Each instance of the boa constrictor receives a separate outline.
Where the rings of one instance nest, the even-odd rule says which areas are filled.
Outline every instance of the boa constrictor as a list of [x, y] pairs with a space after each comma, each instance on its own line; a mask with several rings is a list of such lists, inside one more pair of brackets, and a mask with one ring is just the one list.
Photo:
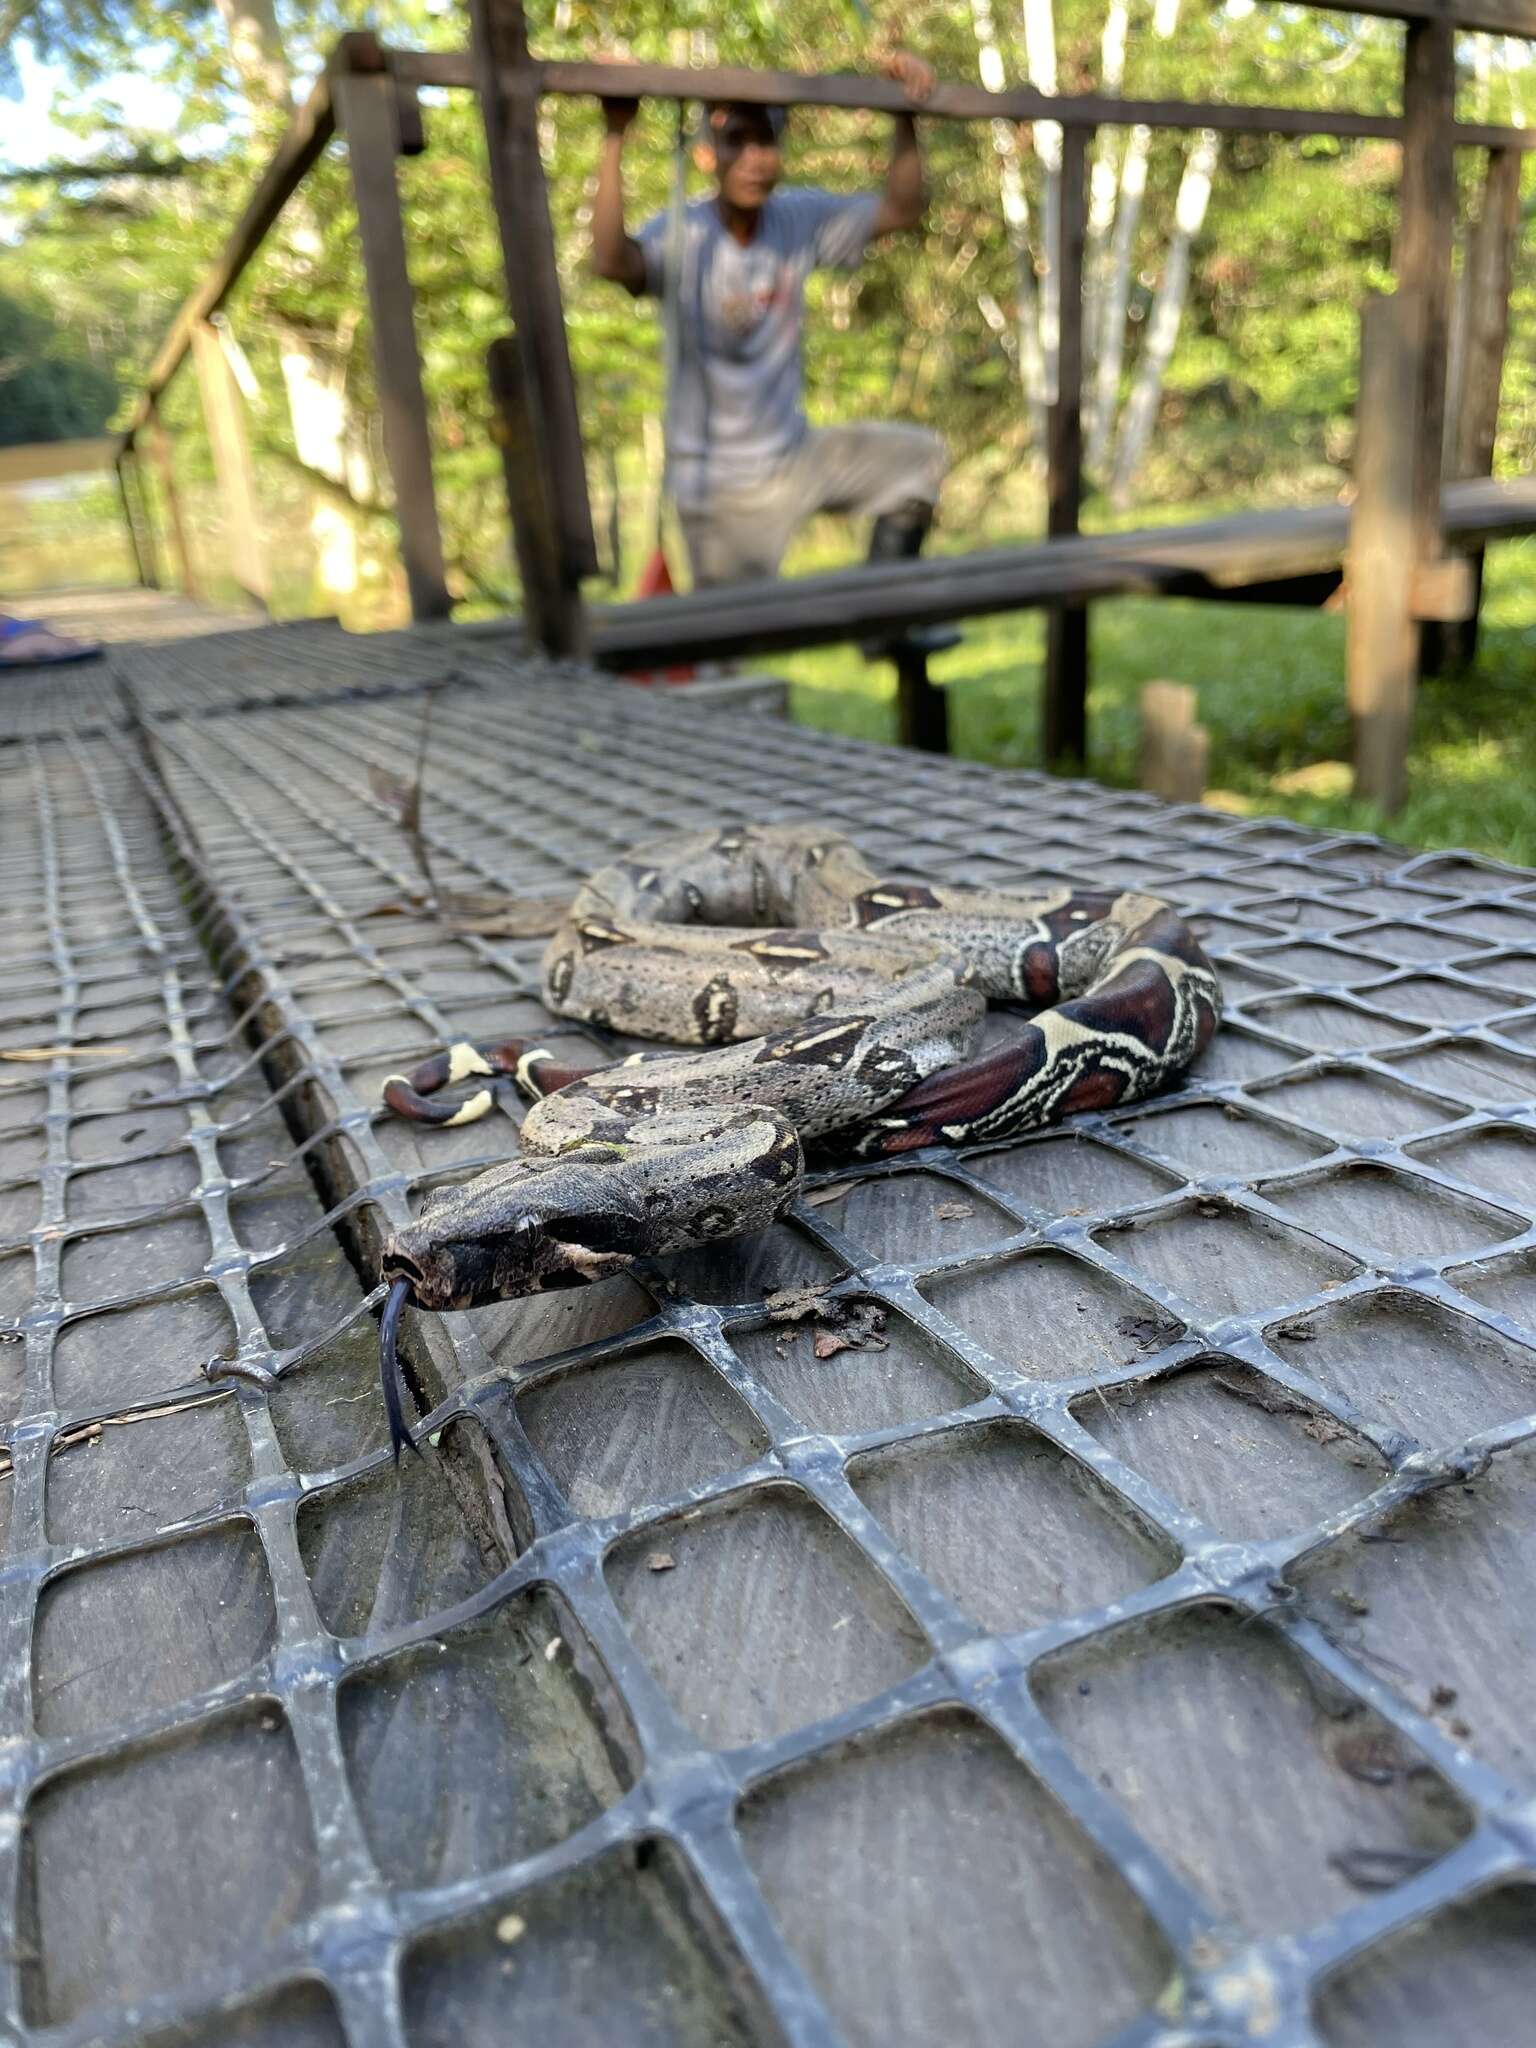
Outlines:
[[[784, 825], [694, 832], [649, 844], [592, 876], [576, 897], [543, 958], [545, 1002], [552, 1011], [610, 1030], [707, 1049], [635, 1056], [599, 1070], [572, 1069], [535, 1044], [457, 1045], [384, 1086], [388, 1106], [417, 1120], [461, 1124], [492, 1107], [490, 1087], [449, 1102], [437, 1090], [470, 1079], [509, 1074], [534, 1101], [521, 1128], [522, 1157], [429, 1195], [416, 1221], [391, 1239], [384, 1251], [383, 1377], [396, 1456], [406, 1435], [394, 1344], [403, 1305], [448, 1311], [603, 1278], [638, 1259], [764, 1229], [783, 1213], [800, 1189], [807, 1141], [866, 1158], [934, 1144], [1006, 1139], [1072, 1114], [1148, 1095], [1178, 1073], [1208, 1044], [1222, 1008], [1218, 980], [1193, 934], [1167, 904], [1143, 894], [1053, 890], [1033, 897], [880, 878], [831, 827]], [[968, 1059], [989, 997], [1035, 1010], [1010, 1042]]]

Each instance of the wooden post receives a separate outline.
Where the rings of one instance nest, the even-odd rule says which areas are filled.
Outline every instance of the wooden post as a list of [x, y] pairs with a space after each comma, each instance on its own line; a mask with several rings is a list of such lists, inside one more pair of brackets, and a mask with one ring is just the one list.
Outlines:
[[501, 452], [529, 636], [551, 654], [585, 656], [588, 651], [588, 624], [578, 588], [562, 573], [555, 519], [545, 496], [546, 472], [536, 453], [537, 423], [530, 414], [525, 379], [528, 358], [513, 336], [501, 336], [491, 343], [486, 357], [492, 408], [492, 434]]
[[138, 586], [153, 589], [158, 587], [152, 535], [141, 503], [135, 504], [135, 488], [139, 480], [131, 472], [135, 457], [132, 448], [125, 448], [118, 456], [114, 464], [125, 522]]
[[370, 73], [338, 70], [332, 82], [337, 125], [346, 138], [369, 307], [385, 456], [392, 481], [401, 552], [414, 621], [446, 618], [451, 610], [435, 496], [430, 435], [414, 322], [414, 296], [409, 276], [395, 160], [402, 147], [399, 97], [394, 80], [383, 70]]
[[182, 578], [182, 586], [187, 596], [196, 599], [201, 593], [190, 550], [174, 468], [171, 445], [156, 403], [152, 402], [147, 431], [150, 439], [166, 502], [168, 523]]
[[[931, 635], [906, 634], [894, 641], [888, 651], [896, 669], [898, 744], [933, 753], [946, 754], [949, 750], [948, 699], [945, 691], [935, 686], [928, 672]], [[959, 644], [960, 634], [952, 635], [952, 644]]]
[[1160, 679], [1143, 685], [1140, 695], [1141, 738], [1138, 781], [1141, 788], [1175, 803], [1200, 803], [1204, 794], [1209, 752], [1209, 733], [1197, 721], [1198, 701], [1193, 687]]
[[1371, 298], [1362, 318], [1361, 373], [1354, 468], [1356, 489], [1347, 561], [1347, 696], [1353, 731], [1354, 793], [1390, 812], [1399, 807], [1407, 794], [1406, 763], [1418, 666], [1418, 630], [1412, 613], [1416, 524], [1415, 478], [1423, 443], [1412, 432], [1421, 390], [1421, 316], [1401, 289], [1393, 296]]
[[198, 320], [191, 330], [193, 357], [220, 490], [228, 541], [230, 570], [237, 585], [263, 609], [269, 609], [270, 583], [259, 527], [254, 480], [241, 396], [215, 327], [207, 320]]
[[[1082, 443], [1081, 420], [1083, 267], [1086, 230], [1085, 162], [1092, 129], [1064, 128], [1059, 194], [1059, 343], [1056, 390], [1049, 416], [1047, 460], [1047, 533], [1054, 538], [1078, 533], [1082, 490]], [[1056, 770], [1084, 767], [1087, 756], [1088, 611], [1084, 603], [1052, 608], [1048, 613], [1044, 676], [1042, 749], [1047, 766]]]
[[[1518, 229], [1521, 153], [1511, 148], [1489, 151], [1479, 216], [1468, 240], [1464, 283], [1467, 312], [1460, 408], [1452, 436], [1451, 477], [1459, 479], [1490, 476], [1492, 472]], [[1485, 552], [1479, 547], [1468, 556], [1473, 583], [1471, 616], [1446, 630], [1447, 653], [1458, 662], [1470, 663], [1476, 655]]]
[[[1409, 320], [1408, 343], [1414, 356], [1414, 398], [1401, 417], [1413, 441], [1411, 545], [1413, 562], [1428, 567], [1443, 553], [1441, 510], [1442, 461], [1455, 209], [1454, 143], [1455, 83], [1454, 28], [1449, 18], [1409, 22], [1405, 31], [1402, 162], [1397, 239], [1394, 256], [1400, 317]], [[1432, 624], [1419, 635], [1419, 666], [1422, 673], [1435, 672], [1441, 657], [1441, 632]]]
[[487, 135], [491, 183], [500, 234], [507, 289], [521, 362], [515, 401], [527, 430], [522, 456], [539, 470], [538, 489], [520, 489], [512, 495], [512, 515], [547, 519], [550, 533], [530, 541], [541, 560], [552, 560], [568, 601], [579, 602], [579, 581], [598, 570], [574, 382], [568, 351], [553, 232], [537, 133], [538, 78], [530, 59], [522, 0], [470, 0], [474, 68]]

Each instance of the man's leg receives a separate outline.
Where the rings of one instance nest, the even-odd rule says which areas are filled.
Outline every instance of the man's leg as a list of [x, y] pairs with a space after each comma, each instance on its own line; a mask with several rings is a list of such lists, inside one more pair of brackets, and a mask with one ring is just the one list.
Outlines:
[[864, 422], [813, 431], [802, 454], [807, 484], [800, 517], [819, 511], [869, 516], [873, 521], [869, 552], [870, 560], [909, 558], [919, 553], [931, 523], [947, 465], [947, 452], [940, 436], [926, 429], [902, 423]]
[[796, 457], [789, 463], [750, 491], [718, 496], [706, 510], [678, 509], [689, 554], [693, 588], [700, 589], [775, 577], [797, 520], [802, 489]]

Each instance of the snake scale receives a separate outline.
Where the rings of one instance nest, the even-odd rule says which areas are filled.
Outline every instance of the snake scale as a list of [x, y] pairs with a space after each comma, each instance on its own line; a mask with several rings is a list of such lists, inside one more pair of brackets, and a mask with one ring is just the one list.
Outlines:
[[[399, 1114], [434, 1123], [467, 1123], [493, 1106], [492, 1086], [446, 1100], [443, 1087], [509, 1074], [533, 1101], [520, 1131], [523, 1156], [428, 1196], [417, 1219], [385, 1245], [381, 1363], [395, 1456], [407, 1442], [395, 1342], [403, 1306], [450, 1311], [604, 1278], [639, 1259], [764, 1229], [784, 1212], [801, 1188], [807, 1142], [860, 1158], [887, 1156], [930, 1145], [1006, 1139], [1074, 1114], [1145, 1096], [1175, 1077], [1209, 1042], [1221, 1012], [1220, 984], [1191, 930], [1167, 904], [1146, 894], [1053, 890], [1034, 896], [881, 878], [835, 829], [800, 824], [696, 830], [647, 844], [591, 876], [573, 901], [543, 958], [544, 1001], [552, 1011], [598, 1027], [702, 1050], [644, 1053], [592, 1071], [563, 1065], [537, 1044], [457, 1045], [385, 1084], [385, 1102]], [[1032, 1009], [1006, 1044], [974, 1053], [989, 999]]]

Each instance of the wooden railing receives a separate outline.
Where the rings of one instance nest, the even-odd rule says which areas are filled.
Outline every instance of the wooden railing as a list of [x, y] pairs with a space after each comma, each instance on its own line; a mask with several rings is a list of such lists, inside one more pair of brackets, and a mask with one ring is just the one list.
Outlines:
[[[144, 573], [154, 574], [142, 492], [130, 495], [130, 474], [141, 440], [152, 444], [169, 498], [173, 540], [181, 522], [157, 402], [189, 352], [196, 356], [231, 532], [255, 529], [239, 411], [208, 327], [313, 164], [336, 133], [347, 143], [372, 326], [384, 443], [414, 617], [426, 620], [450, 611], [394, 159], [424, 147], [418, 88], [476, 89], [484, 111], [513, 335], [492, 348], [488, 369], [530, 633], [550, 650], [586, 652], [615, 637], [582, 603], [581, 582], [597, 568], [575, 386], [571, 371], [535, 117], [541, 95], [715, 99], [895, 112], [909, 109], [901, 87], [887, 78], [641, 64], [540, 62], [529, 51], [520, 0], [470, 0], [471, 50], [441, 53], [388, 49], [369, 33], [345, 36], [287, 132], [217, 261], [175, 317], [123, 434], [119, 459]], [[1082, 488], [1080, 391], [1086, 147], [1103, 125], [1385, 139], [1402, 144], [1392, 379], [1414, 401], [1399, 418], [1410, 450], [1376, 469], [1381, 491], [1408, 489], [1411, 571], [1386, 598], [1363, 586], [1352, 593], [1351, 703], [1364, 730], [1398, 729], [1418, 664], [1417, 617], [1455, 613], [1443, 562], [1440, 491], [1457, 147], [1487, 151], [1484, 215], [1506, 221], [1520, 154], [1536, 145], [1536, 132], [1454, 121], [1456, 28], [1536, 37], [1536, 0], [1370, 0], [1362, 10], [1406, 21], [1402, 115], [1138, 99], [940, 84], [922, 110], [923, 119], [1053, 121], [1065, 131], [1056, 225], [1061, 259], [1059, 369], [1047, 443], [1048, 535], [1061, 542], [1076, 536]], [[1086, 758], [1087, 588], [1050, 609], [1044, 711], [1046, 758], [1064, 764]], [[1510, 271], [1494, 252], [1484, 272], [1503, 297], [1482, 337], [1479, 376], [1498, 390]], [[949, 563], [905, 565], [911, 620], [933, 617], [939, 583], [966, 584]], [[844, 619], [860, 615], [861, 577], [895, 630], [902, 623], [884, 570], [843, 571]], [[1358, 747], [1361, 791], [1390, 802], [1402, 783], [1389, 746]], [[763, 642], [762, 606], [797, 600], [776, 585], [741, 602]], [[688, 605], [671, 612], [679, 657], [690, 653]], [[920, 662], [902, 667], [904, 691], [928, 689]], [[931, 706], [907, 724], [931, 732], [942, 727]], [[710, 616], [711, 650], [721, 651], [717, 608], [693, 607]], [[851, 637], [828, 615], [821, 640]], [[1405, 677], [1400, 648], [1415, 649]], [[657, 599], [656, 630], [670, 613]]]

